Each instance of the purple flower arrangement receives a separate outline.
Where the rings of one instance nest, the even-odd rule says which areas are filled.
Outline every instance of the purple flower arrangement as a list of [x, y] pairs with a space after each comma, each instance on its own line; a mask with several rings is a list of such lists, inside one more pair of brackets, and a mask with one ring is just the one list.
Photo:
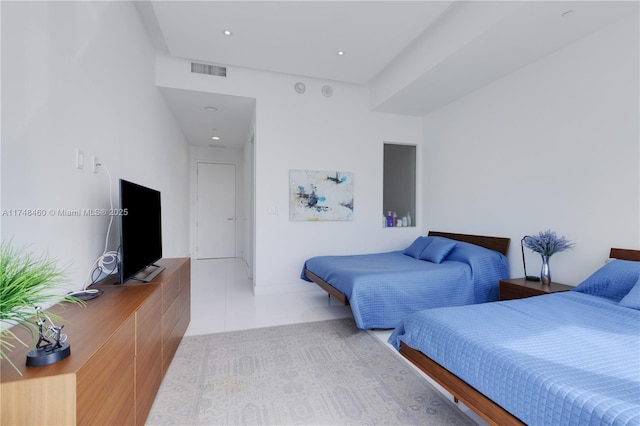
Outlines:
[[563, 236], [558, 238], [555, 232], [548, 230], [547, 231], [541, 232], [537, 235], [529, 236], [524, 236], [524, 245], [531, 250], [544, 256], [550, 256], [558, 252], [561, 252], [574, 247], [574, 244], [568, 240]]

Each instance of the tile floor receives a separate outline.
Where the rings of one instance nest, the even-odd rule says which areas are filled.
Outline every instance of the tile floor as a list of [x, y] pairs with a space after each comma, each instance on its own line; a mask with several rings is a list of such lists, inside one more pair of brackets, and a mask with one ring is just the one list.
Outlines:
[[191, 322], [185, 335], [195, 335], [315, 321], [351, 317], [351, 310], [333, 299], [329, 299], [326, 293], [314, 284], [300, 280], [300, 292], [285, 294], [272, 294], [255, 296], [253, 292], [253, 284], [248, 278], [244, 263], [239, 259], [192, 260], [192, 297]]
[[[248, 278], [244, 263], [239, 259], [214, 259], [210, 260], [192, 260], [191, 291], [191, 321], [185, 335], [196, 335], [265, 327], [289, 324], [352, 317], [351, 309], [328, 297], [326, 293], [314, 284], [300, 281], [300, 291], [286, 294], [254, 295], [252, 282]], [[394, 351], [397, 356], [417, 371], [452, 401], [451, 396], [429, 378], [420, 372], [389, 345], [390, 350]], [[459, 408], [480, 425], [487, 425], [484, 421], [460, 402]], [[371, 332], [385, 344], [392, 330], [375, 330]]]

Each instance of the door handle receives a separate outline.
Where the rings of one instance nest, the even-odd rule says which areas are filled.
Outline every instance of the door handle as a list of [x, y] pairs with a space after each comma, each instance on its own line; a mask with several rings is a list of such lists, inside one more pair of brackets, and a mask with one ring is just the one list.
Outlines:
[[235, 218], [231, 217], [232, 218], [227, 218], [227, 220], [235, 220]]

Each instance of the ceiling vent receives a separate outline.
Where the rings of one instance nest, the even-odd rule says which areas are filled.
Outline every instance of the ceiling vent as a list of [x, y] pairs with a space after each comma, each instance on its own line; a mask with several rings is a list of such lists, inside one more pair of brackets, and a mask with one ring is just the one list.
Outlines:
[[211, 65], [192, 62], [191, 65], [191, 73], [197, 73], [216, 76], [226, 77], [227, 73], [226, 67]]

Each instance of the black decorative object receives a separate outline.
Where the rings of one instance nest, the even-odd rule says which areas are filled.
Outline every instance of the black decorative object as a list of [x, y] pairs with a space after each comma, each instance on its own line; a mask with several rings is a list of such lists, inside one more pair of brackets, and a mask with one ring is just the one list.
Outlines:
[[522, 253], [523, 267], [525, 276], [525, 280], [530, 281], [540, 281], [540, 277], [527, 275], [525, 257], [524, 248], [524, 244], [523, 246], [524, 241], [527, 236], [526, 236], [521, 239], [521, 249]]
[[[30, 367], [37, 367], [49, 365], [60, 361], [68, 357], [71, 353], [69, 344], [65, 342], [67, 336], [61, 333], [63, 326], [55, 326], [49, 317], [42, 311], [40, 307], [36, 307], [36, 324], [38, 325], [39, 337], [36, 347], [27, 353], [26, 365]], [[45, 321], [41, 315], [45, 316], [50, 324], [44, 332], [43, 328]], [[55, 339], [55, 342], [53, 342], [47, 338]]]

